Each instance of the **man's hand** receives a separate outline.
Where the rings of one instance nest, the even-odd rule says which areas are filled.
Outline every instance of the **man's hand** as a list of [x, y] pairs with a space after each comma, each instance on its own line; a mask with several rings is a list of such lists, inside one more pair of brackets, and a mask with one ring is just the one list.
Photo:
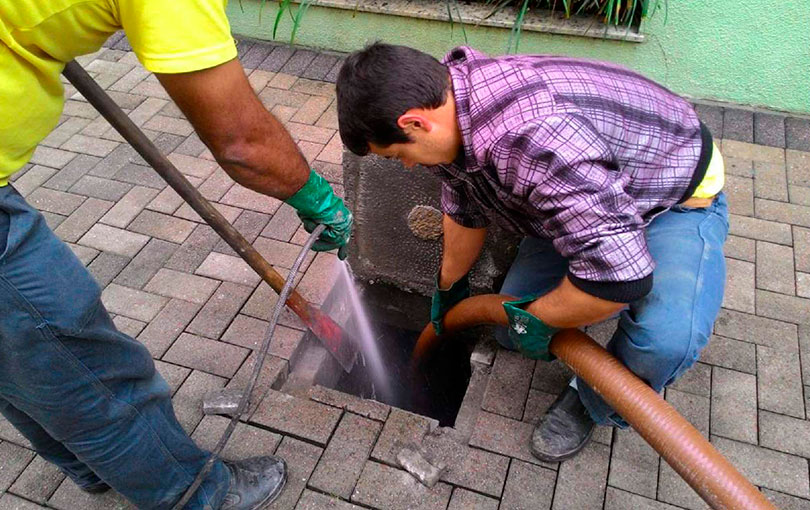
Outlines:
[[254, 92], [237, 59], [209, 69], [182, 74], [157, 74], [158, 79], [189, 120], [202, 140], [225, 171], [238, 183], [257, 192], [281, 199], [295, 207], [307, 230], [311, 232], [317, 224], [326, 224], [327, 228], [312, 249], [324, 251], [342, 247], [340, 258], [345, 258], [345, 245], [351, 233], [352, 216], [327, 182], [310, 169], [306, 161], [284, 126], [266, 109]]
[[438, 275], [436, 281], [436, 286], [431, 303], [431, 321], [438, 336], [443, 333], [442, 319], [449, 309], [459, 302], [470, 296], [470, 288], [468, 275], [466, 275], [444, 290], [440, 285]]

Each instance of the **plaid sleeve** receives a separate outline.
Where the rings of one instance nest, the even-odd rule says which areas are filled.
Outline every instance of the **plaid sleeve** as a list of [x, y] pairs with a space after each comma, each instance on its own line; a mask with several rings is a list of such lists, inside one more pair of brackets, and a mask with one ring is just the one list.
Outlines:
[[475, 201], [468, 197], [462, 181], [451, 176], [445, 176], [442, 180], [441, 205], [443, 212], [447, 214], [458, 224], [469, 228], [482, 228], [488, 226], [489, 220], [477, 205]]
[[569, 278], [574, 285], [587, 293], [616, 302], [631, 302], [647, 294], [652, 286], [653, 260], [647, 248], [642, 219], [632, 198], [624, 192], [627, 177], [622, 175], [606, 142], [593, 128], [589, 122], [576, 115], [556, 115], [521, 125], [500, 137], [491, 152], [491, 157], [505, 186], [541, 220], [543, 229], [551, 235], [556, 250], [569, 260]]

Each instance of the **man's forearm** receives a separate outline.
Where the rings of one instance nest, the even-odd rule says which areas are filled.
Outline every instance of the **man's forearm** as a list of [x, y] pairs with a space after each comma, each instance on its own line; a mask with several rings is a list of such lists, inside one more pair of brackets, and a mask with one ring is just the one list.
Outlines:
[[238, 60], [234, 60], [212, 68], [190, 73], [172, 74], [158, 74], [157, 77], [194, 127], [200, 137], [226, 172], [238, 183], [260, 193], [282, 199], [286, 199], [298, 191], [307, 181], [310, 171], [306, 161], [284, 126], [266, 109], [251, 87]]
[[444, 239], [442, 263], [439, 280], [440, 289], [446, 289], [469, 272], [478, 258], [486, 237], [486, 228], [469, 228], [461, 226], [445, 214], [443, 220]]
[[550, 326], [561, 328], [572, 328], [597, 323], [610, 317], [624, 308], [627, 304], [614, 302], [602, 299], [584, 292], [573, 285], [568, 278], [564, 278], [559, 286], [547, 294], [537, 299], [526, 308], [528, 312], [537, 317]]

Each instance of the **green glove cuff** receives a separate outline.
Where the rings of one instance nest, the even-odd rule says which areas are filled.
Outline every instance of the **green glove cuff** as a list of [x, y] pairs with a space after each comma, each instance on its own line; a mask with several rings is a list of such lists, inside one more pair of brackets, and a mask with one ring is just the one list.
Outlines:
[[555, 358], [549, 351], [549, 345], [552, 337], [559, 329], [548, 325], [541, 320], [523, 309], [538, 298], [530, 297], [519, 300], [508, 302], [504, 302], [503, 306], [508, 317], [509, 323], [509, 337], [518, 350], [524, 355], [532, 359], [539, 359], [552, 362]]
[[314, 170], [311, 169], [309, 177], [307, 181], [301, 189], [293, 195], [284, 201], [297, 210], [300, 217], [315, 220], [321, 219], [327, 216], [329, 211], [333, 209], [340, 198], [335, 195], [331, 186], [327, 181]]
[[447, 311], [459, 302], [470, 296], [469, 276], [465, 275], [451, 286], [449, 289], [443, 290], [439, 288], [439, 274], [437, 274], [435, 284], [436, 289], [433, 295], [431, 305], [431, 321], [437, 334], [441, 335], [443, 332], [442, 320]]

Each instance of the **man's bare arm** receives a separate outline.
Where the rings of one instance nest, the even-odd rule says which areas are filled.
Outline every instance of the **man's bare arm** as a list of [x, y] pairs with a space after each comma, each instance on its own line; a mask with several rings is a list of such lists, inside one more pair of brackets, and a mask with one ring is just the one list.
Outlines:
[[443, 218], [443, 227], [444, 235], [442, 263], [439, 280], [440, 289], [446, 289], [469, 272], [478, 258], [486, 237], [486, 228], [468, 228], [460, 225], [451, 219], [446, 213]]
[[226, 172], [238, 183], [260, 193], [282, 199], [288, 198], [295, 193], [306, 183], [310, 173], [309, 166], [284, 126], [265, 108], [253, 90], [239, 61], [235, 59], [228, 62], [206, 70], [177, 74], [158, 74], [157, 78], [191, 123], [200, 137]]
[[624, 308], [627, 304], [605, 300], [589, 294], [576, 288], [566, 276], [558, 287], [536, 300], [527, 307], [526, 311], [539, 318], [548, 325], [559, 328], [572, 328], [597, 323], [610, 317]]

